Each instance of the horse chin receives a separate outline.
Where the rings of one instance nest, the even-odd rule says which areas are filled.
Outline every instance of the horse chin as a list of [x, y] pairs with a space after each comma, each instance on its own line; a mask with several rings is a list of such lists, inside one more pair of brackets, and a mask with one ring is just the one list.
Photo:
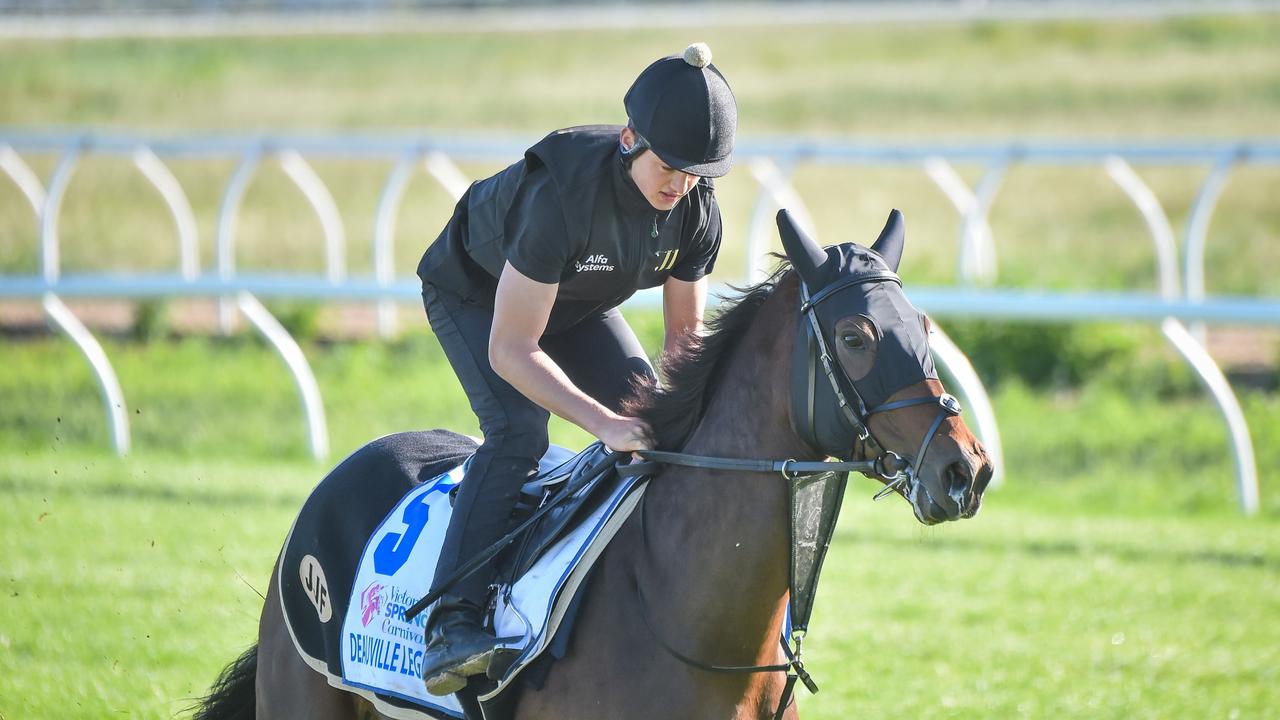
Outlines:
[[[948, 521], [960, 519], [963, 515], [958, 512], [948, 512], [944, 504], [937, 502], [925, 482], [918, 481], [913, 483], [910, 491], [906, 494], [916, 518], [921, 523], [927, 526], [936, 525]], [[952, 504], [959, 508], [959, 504], [953, 502]]]

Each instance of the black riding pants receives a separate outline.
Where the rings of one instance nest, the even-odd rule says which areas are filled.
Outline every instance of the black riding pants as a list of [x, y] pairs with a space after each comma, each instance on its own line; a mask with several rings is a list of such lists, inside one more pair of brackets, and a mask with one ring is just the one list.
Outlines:
[[[548, 448], [548, 413], [494, 373], [487, 358], [493, 310], [424, 283], [423, 297], [428, 319], [477, 416], [484, 437], [461, 484], [432, 585], [433, 590], [471, 557], [491, 545], [511, 528], [511, 517], [521, 486], [536, 473], [538, 461]], [[630, 389], [633, 376], [654, 374], [637, 337], [616, 308], [594, 318], [590, 318], [559, 334], [543, 336], [539, 344], [581, 390], [615, 412]], [[448, 592], [482, 606], [495, 573], [492, 568], [483, 568], [455, 584]]]

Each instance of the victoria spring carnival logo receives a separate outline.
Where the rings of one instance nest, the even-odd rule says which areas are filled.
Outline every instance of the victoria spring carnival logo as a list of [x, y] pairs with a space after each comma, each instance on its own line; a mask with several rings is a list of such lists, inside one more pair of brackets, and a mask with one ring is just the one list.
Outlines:
[[579, 273], [588, 272], [611, 272], [615, 269], [610, 259], [604, 253], [598, 253], [589, 256], [581, 261], [575, 262], [575, 271]]
[[383, 585], [375, 581], [368, 586], [360, 595], [361, 613], [362, 624], [367, 627], [374, 617], [380, 614], [382, 603], [382, 595]]

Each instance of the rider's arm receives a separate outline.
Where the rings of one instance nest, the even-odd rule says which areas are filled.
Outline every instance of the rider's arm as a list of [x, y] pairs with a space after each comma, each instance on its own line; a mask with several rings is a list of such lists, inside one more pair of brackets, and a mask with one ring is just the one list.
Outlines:
[[670, 357], [686, 337], [701, 332], [705, 308], [707, 291], [707, 280], [705, 276], [691, 282], [669, 277], [663, 285], [664, 338], [663, 353], [664, 357]]
[[559, 286], [529, 279], [507, 262], [500, 276], [495, 297], [494, 313], [489, 345], [489, 362], [496, 373], [535, 403], [581, 427], [614, 450], [637, 450], [651, 447], [648, 430], [643, 422], [611, 411], [579, 389], [538, 344], [546, 328]]
[[687, 201], [692, 204], [689, 212], [693, 217], [702, 217], [688, 247], [688, 251], [683, 253], [663, 286], [663, 303], [665, 331], [663, 357], [670, 357], [683, 340], [702, 331], [708, 284], [706, 276], [714, 267], [722, 237], [720, 211], [713, 195], [708, 191], [698, 189], [690, 192]]

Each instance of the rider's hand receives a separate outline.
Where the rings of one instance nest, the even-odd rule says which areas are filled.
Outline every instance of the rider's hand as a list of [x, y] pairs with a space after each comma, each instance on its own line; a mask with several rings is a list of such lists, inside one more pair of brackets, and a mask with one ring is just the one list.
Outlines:
[[609, 448], [615, 451], [630, 451], [650, 449], [654, 446], [652, 431], [646, 423], [638, 418], [615, 415], [605, 420], [595, 433], [596, 437]]

